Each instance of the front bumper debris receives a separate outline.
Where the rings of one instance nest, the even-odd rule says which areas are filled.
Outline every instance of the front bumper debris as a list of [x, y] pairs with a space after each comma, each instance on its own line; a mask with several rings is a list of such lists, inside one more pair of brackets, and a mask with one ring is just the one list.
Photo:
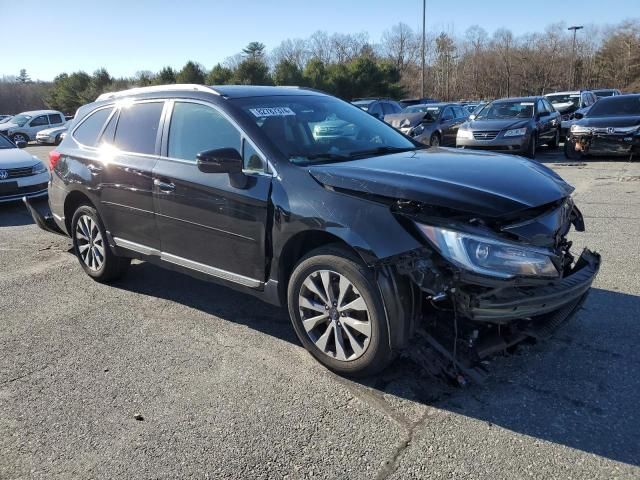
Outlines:
[[518, 319], [529, 318], [546, 314], [562, 308], [583, 297], [590, 288], [599, 270], [600, 264], [600, 255], [585, 249], [570, 274], [552, 285], [533, 287], [526, 287], [508, 286], [495, 288], [483, 293], [468, 293], [463, 285], [456, 293], [456, 305], [459, 313], [464, 317], [477, 322], [487, 322], [502, 324]]

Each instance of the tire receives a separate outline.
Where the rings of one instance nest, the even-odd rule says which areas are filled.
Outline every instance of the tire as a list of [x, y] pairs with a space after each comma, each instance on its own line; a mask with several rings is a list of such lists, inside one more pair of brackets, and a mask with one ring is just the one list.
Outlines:
[[24, 141], [28, 143], [29, 141], [29, 139], [27, 135], [20, 133], [16, 133], [11, 136], [11, 140], [15, 143], [17, 143], [19, 141]]
[[429, 141], [429, 145], [432, 146], [436, 147], [440, 146], [441, 142], [440, 135], [437, 133], [433, 133], [435, 134], [432, 134]]
[[561, 134], [560, 133], [560, 129], [557, 129], [553, 140], [552, 140], [548, 143], [548, 147], [552, 149], [555, 149], [559, 147]]
[[61, 142], [61, 140], [60, 135], [57, 135], [54, 141], [54, 145], [58, 146]]
[[565, 158], [572, 160], [581, 160], [584, 154], [575, 150], [575, 142], [572, 140], [566, 139], [564, 143], [564, 154]]
[[74, 213], [71, 224], [71, 233], [75, 254], [85, 272], [96, 281], [106, 283], [122, 277], [126, 272], [132, 259], [115, 255], [107, 244], [107, 240], [104, 225], [94, 207], [87, 205], [82, 205]]
[[338, 374], [361, 377], [375, 374], [385, 368], [393, 358], [389, 342], [389, 332], [385, 311], [377, 283], [371, 271], [354, 254], [339, 246], [327, 246], [312, 251], [297, 264], [289, 280], [287, 297], [290, 317], [295, 331], [303, 346], [322, 364]]
[[533, 132], [530, 137], [529, 143], [527, 147], [527, 149], [525, 153], [525, 156], [531, 159], [535, 159], [537, 147], [537, 135]]

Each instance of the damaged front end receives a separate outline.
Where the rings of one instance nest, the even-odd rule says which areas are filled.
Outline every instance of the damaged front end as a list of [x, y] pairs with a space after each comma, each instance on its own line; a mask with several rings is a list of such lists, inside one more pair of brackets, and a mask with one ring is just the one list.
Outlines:
[[625, 127], [588, 127], [580, 125], [573, 125], [568, 136], [565, 148], [568, 157], [593, 154], [607, 155], [630, 156], [638, 155], [640, 152], [640, 131], [637, 126]]
[[412, 202], [398, 201], [392, 207], [397, 218], [425, 242], [425, 248], [385, 261], [401, 275], [408, 278], [419, 295], [418, 307], [422, 321], [418, 329], [432, 345], [448, 354], [451, 364], [444, 369], [457, 376], [462, 369], [469, 374], [473, 365], [500, 351], [504, 351], [525, 340], [546, 338], [580, 308], [599, 270], [601, 256], [586, 249], [576, 258], [571, 250], [572, 244], [566, 237], [572, 227], [577, 231], [585, 231], [582, 215], [569, 196], [552, 203], [500, 218], [480, 218]]

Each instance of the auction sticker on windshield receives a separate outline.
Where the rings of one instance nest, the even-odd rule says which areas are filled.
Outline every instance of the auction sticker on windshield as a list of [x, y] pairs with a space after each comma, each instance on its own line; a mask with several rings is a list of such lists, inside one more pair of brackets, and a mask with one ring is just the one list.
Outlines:
[[266, 107], [262, 108], [255, 108], [249, 109], [254, 116], [259, 117], [285, 116], [295, 116], [296, 114], [288, 107]]

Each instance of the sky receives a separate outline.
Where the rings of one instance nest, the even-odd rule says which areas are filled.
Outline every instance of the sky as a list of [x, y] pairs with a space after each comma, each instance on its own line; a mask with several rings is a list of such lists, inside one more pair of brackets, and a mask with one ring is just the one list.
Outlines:
[[[19, 15], [15, 15], [15, 0], [0, 0], [0, 19], [3, 50], [0, 59], [0, 75], [16, 75], [24, 67], [32, 79], [51, 80], [59, 73], [83, 70], [89, 73], [103, 66], [114, 76], [132, 76], [140, 70], [157, 71], [166, 65], [179, 69], [190, 59], [201, 63], [208, 68], [239, 52], [250, 41], [261, 41], [271, 50], [286, 38], [306, 38], [318, 30], [342, 33], [368, 32], [371, 42], [378, 42], [385, 30], [402, 21], [417, 31], [421, 30], [422, 0], [180, 0], [169, 2], [146, 0], [48, 0], [21, 0]], [[615, 24], [629, 18], [640, 18], [640, 0], [539, 0], [535, 2], [498, 0], [427, 0], [427, 31], [461, 34], [471, 25], [480, 25], [490, 33], [499, 28], [508, 27], [516, 35], [541, 31], [551, 23], [590, 25]]]

